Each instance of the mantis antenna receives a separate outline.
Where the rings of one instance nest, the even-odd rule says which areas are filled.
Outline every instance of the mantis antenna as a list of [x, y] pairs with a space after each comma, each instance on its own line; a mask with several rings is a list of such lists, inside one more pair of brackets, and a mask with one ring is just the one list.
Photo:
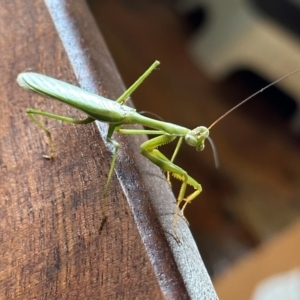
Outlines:
[[287, 78], [291, 76], [300, 71], [300, 69], [298, 69], [280, 78], [266, 86], [260, 90], [256, 92], [238, 104], [229, 110], [220, 117], [215, 121], [208, 127], [209, 130], [229, 114], [242, 105], [246, 103], [246, 102], [270, 87]]

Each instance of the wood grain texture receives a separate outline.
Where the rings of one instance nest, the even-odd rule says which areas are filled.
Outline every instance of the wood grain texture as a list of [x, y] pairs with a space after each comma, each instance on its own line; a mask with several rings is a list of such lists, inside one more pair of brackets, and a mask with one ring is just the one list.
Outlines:
[[18, 72], [33, 70], [75, 84], [114, 100], [123, 92], [124, 88], [108, 50], [84, 2], [80, 1], [47, 1], [35, 0], [30, 3], [18, 1], [4, 1], [0, 13], [0, 45], [2, 54], [0, 77], [2, 84], [0, 92], [1, 109], [0, 114], [0, 195], [1, 199], [0, 220], [0, 241], [1, 245], [0, 272], [0, 293], [3, 299], [204, 299], [217, 299], [216, 295], [189, 230], [183, 220], [179, 220], [178, 230], [182, 243], [178, 245], [173, 237], [172, 221], [175, 201], [162, 173], [139, 154], [138, 146], [146, 137], [118, 137], [121, 147], [116, 169], [106, 202], [106, 222], [99, 233], [102, 213], [101, 200], [111, 159], [111, 150], [103, 140], [107, 126], [102, 124], [76, 126], [51, 120], [43, 120], [53, 135], [57, 152], [56, 158], [50, 161], [43, 159], [41, 155], [49, 151], [46, 137], [26, 115], [25, 108], [31, 107], [67, 116], [84, 116], [60, 103], [20, 90], [15, 81]]

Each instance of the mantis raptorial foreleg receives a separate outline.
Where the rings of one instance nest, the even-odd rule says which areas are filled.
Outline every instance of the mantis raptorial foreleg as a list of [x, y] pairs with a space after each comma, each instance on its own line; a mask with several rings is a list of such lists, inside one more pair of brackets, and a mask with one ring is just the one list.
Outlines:
[[[175, 217], [174, 218], [174, 228], [176, 229], [177, 220], [178, 212], [180, 211], [183, 218], [186, 220], [184, 216], [184, 210], [187, 204], [197, 197], [201, 193], [202, 189], [201, 185], [194, 179], [188, 175], [186, 171], [181, 168], [173, 163], [176, 156], [182, 143], [183, 137], [180, 137], [172, 157], [170, 160], [157, 149], [156, 148], [160, 146], [168, 143], [173, 141], [177, 137], [175, 136], [167, 135], [160, 131], [156, 130], [146, 130], [124, 129], [119, 128], [116, 131], [123, 134], [162, 134], [158, 136], [145, 142], [140, 146], [141, 154], [147, 158], [153, 163], [169, 174], [171, 173], [175, 178], [183, 182], [181, 186], [180, 192], [177, 200]], [[191, 185], [195, 190], [194, 192], [185, 198], [185, 196], [187, 185]], [[180, 208], [182, 201], [185, 201], [184, 205]]]
[[[173, 175], [177, 179], [182, 181], [180, 192], [177, 200], [175, 216], [174, 217], [174, 224], [175, 236], [177, 237], [176, 229], [178, 212], [180, 211], [182, 216], [185, 220], [188, 223], [184, 216], [184, 210], [187, 204], [190, 202], [200, 194], [202, 190], [201, 186], [198, 182], [188, 175], [186, 171], [176, 165], [158, 150], [156, 148], [162, 145], [172, 141], [176, 138], [168, 135], [161, 135], [143, 143], [140, 148], [141, 150], [141, 154], [148, 158], [151, 162], [155, 164], [162, 169]], [[185, 198], [185, 196], [187, 185], [191, 185], [195, 190], [194, 192]], [[176, 149], [173, 155], [172, 159], [174, 159], [176, 155], [181, 144], [181, 141], [178, 141]], [[180, 208], [182, 201], [185, 201], [184, 205]]]
[[[173, 162], [174, 162], [175, 159], [182, 144], [183, 138], [185, 137], [180, 137], [178, 141], [175, 149], [170, 161]], [[167, 181], [171, 187], [170, 173], [171, 172], [167, 171]]]

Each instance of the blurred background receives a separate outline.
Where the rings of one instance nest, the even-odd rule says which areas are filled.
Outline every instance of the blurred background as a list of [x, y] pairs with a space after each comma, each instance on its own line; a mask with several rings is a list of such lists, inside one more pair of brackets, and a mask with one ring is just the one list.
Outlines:
[[[300, 42], [297, 27], [299, 8], [295, 2], [284, 1], [202, 0], [177, 1], [89, 0], [88, 3], [127, 87], [131, 84], [157, 59], [162, 64], [131, 97], [138, 111], [148, 111], [159, 115], [163, 120], [184, 126], [192, 129], [200, 125], [208, 126], [230, 108], [271, 82], [300, 67]], [[296, 224], [300, 213], [300, 150], [299, 136], [300, 125], [297, 107], [300, 102], [300, 74], [296, 74], [260, 94], [221, 121], [210, 131], [219, 155], [220, 167], [216, 170], [210, 145], [202, 153], [184, 144], [175, 162], [202, 184], [203, 191], [186, 210], [186, 216], [202, 257], [209, 273], [216, 285], [227, 278], [244, 261], [249, 261], [255, 267], [255, 256], [264, 246], [282, 236]], [[297, 245], [279, 251], [278, 257], [268, 263], [273, 267], [284, 258], [291, 257], [298, 252]], [[170, 158], [176, 144], [169, 144], [160, 149]], [[294, 241], [300, 246], [300, 230], [296, 225]], [[179, 184], [173, 179], [174, 192], [177, 197]], [[259, 264], [256, 273], [268, 266]], [[245, 282], [249, 275], [244, 270]], [[283, 246], [280, 239], [276, 247]]]

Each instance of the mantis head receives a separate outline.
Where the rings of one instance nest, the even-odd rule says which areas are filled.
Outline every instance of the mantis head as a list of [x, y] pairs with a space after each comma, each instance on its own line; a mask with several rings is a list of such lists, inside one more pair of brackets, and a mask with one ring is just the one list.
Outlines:
[[191, 146], [195, 147], [198, 151], [202, 151], [204, 148], [205, 147], [204, 142], [209, 136], [209, 130], [207, 127], [203, 126], [199, 126], [192, 130], [188, 133], [186, 134], [185, 139], [186, 143]]
[[185, 140], [188, 145], [195, 147], [197, 151], [202, 151], [206, 145], [204, 144], [206, 139], [210, 142], [213, 152], [216, 169], [217, 168], [219, 167], [219, 162], [217, 153], [216, 148], [212, 140], [209, 136], [209, 128], [208, 128], [204, 126], [199, 126], [192, 130], [185, 136]]

